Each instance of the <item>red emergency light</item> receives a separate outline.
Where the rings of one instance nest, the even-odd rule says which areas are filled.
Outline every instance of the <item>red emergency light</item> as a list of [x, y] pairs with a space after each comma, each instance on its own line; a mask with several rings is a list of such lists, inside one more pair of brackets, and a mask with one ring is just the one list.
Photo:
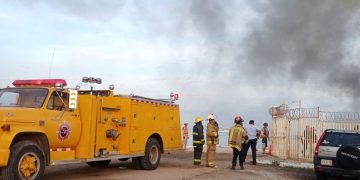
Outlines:
[[65, 80], [63, 79], [37, 79], [33, 80], [16, 80], [12, 83], [15, 87], [24, 86], [45, 86], [52, 87], [56, 85], [57, 83], [62, 86], [66, 86], [67, 84]]

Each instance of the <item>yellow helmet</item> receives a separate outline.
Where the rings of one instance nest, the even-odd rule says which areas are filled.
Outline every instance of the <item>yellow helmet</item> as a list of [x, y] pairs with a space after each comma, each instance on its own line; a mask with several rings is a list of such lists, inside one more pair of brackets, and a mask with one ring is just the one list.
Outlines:
[[211, 120], [215, 120], [215, 116], [212, 114], [211, 113], [208, 117], [208, 120], [213, 119]]
[[196, 117], [195, 119], [195, 123], [201, 122], [202, 120], [202, 118], [200, 117]]

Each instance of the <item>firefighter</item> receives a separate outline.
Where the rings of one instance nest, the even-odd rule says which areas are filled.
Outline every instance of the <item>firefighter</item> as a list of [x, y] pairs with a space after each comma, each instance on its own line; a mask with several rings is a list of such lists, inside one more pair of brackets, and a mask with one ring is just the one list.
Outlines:
[[188, 122], [184, 122], [183, 131], [183, 150], [186, 150], [188, 138], [189, 138], [188, 135]]
[[237, 158], [239, 157], [239, 161], [240, 169], [244, 170], [242, 158], [243, 154], [241, 153], [242, 145], [247, 142], [246, 141], [247, 139], [246, 132], [242, 125], [243, 119], [240, 117], [242, 116], [236, 116], [234, 120], [235, 124], [230, 130], [229, 133], [229, 141], [228, 139], [229, 147], [231, 147], [233, 150], [233, 154], [232, 165], [231, 169], [235, 170]]
[[216, 145], [219, 144], [218, 131], [219, 129], [218, 124], [215, 119], [214, 114], [213, 116], [212, 114], [208, 116], [208, 121], [206, 135], [207, 149], [206, 166], [209, 167], [215, 167], [215, 161]]
[[194, 156], [194, 165], [200, 165], [201, 163], [201, 159], [203, 148], [204, 142], [205, 144], [203, 129], [202, 121], [201, 117], [196, 117], [195, 120], [195, 124], [193, 127], [193, 138]]

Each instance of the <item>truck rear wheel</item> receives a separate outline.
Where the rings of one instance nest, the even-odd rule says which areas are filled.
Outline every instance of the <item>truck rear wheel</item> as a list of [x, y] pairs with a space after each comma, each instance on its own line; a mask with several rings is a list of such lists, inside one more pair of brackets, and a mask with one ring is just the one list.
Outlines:
[[141, 157], [133, 157], [132, 160], [132, 166], [133, 168], [138, 170], [143, 169], [141, 165], [140, 158]]
[[35, 143], [31, 141], [20, 141], [15, 144], [11, 147], [11, 151], [9, 161], [7, 167], [3, 168], [1, 173], [4, 180], [9, 179], [36, 179], [34, 180], [42, 179], [44, 173], [45, 167], [45, 155], [41, 148]]
[[140, 158], [141, 165], [143, 169], [148, 170], [152, 170], [156, 169], [160, 161], [160, 155], [161, 157], [160, 150], [160, 145], [157, 139], [151, 138], [147, 141], [145, 152], [145, 156]]
[[85, 162], [89, 165], [92, 166], [101, 167], [105, 167], [109, 165], [111, 161], [112, 160], [104, 160], [100, 161], [95, 161]]

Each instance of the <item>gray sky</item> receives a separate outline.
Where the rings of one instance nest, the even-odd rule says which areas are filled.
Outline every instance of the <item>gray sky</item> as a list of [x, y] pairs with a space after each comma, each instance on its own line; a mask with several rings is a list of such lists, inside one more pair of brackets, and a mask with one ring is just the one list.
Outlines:
[[0, 0], [0, 57], [2, 64], [0, 68], [0, 87], [10, 85], [14, 79], [49, 78], [65, 78], [71, 88], [78, 84], [85, 88], [89, 87], [80, 82], [83, 75], [103, 78], [103, 84], [95, 88], [106, 88], [110, 84], [115, 84], [117, 93], [126, 94], [134, 94], [156, 98], [167, 98], [172, 91], [180, 93], [181, 119], [192, 123], [196, 115], [206, 118], [209, 113], [215, 113], [222, 127], [230, 127], [235, 115], [239, 114], [247, 120], [254, 119], [258, 124], [272, 120], [267, 111], [271, 106], [286, 103], [291, 107], [297, 107], [299, 99], [306, 108], [319, 106], [326, 111], [359, 111], [360, 82], [359, 39], [359, 13], [360, 1], [312, 0], [231, 1], [232, 0], [154, 1], [116, 0], [112, 1], [70, 0], [64, 1], [16, 0], [10, 1]]

